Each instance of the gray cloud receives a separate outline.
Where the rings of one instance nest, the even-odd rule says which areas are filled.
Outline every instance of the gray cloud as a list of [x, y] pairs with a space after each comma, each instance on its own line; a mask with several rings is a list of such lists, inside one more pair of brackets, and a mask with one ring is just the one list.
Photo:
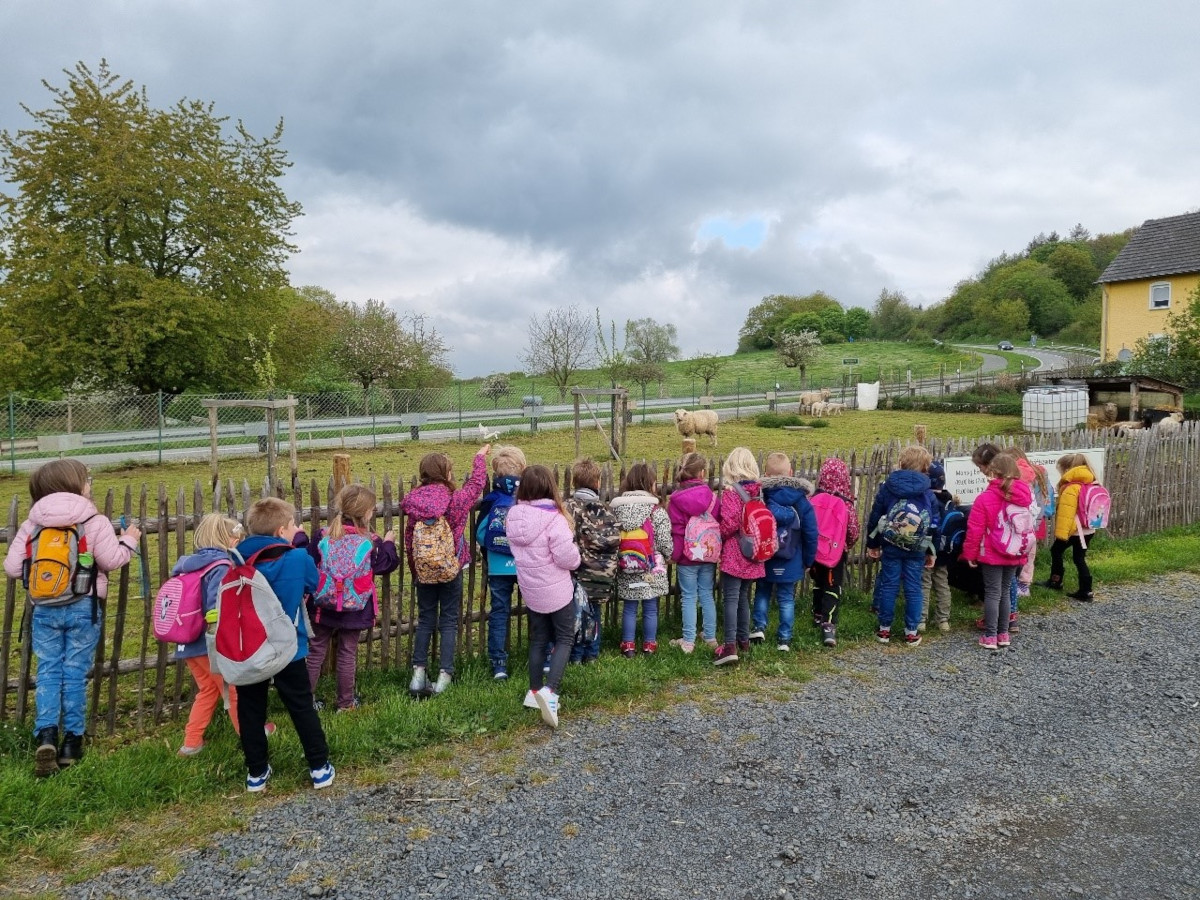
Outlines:
[[[827, 291], [847, 303], [869, 305], [882, 287], [899, 288], [921, 303], [935, 301], [997, 253], [1021, 248], [1033, 234], [1082, 222], [1094, 231], [1116, 230], [1193, 207], [1200, 183], [1190, 151], [1199, 136], [1193, 97], [1198, 65], [1191, 45], [1198, 12], [1177, 2], [953, 3], [936, 0], [826, 4], [785, 0], [659, 4], [629, 0], [585, 7], [558, 3], [352, 4], [75, 0], [52, 5], [13, 2], [0, 9], [0, 27], [13, 51], [0, 60], [0, 128], [27, 124], [16, 101], [38, 107], [48, 100], [38, 79], [61, 83], [58, 69], [106, 56], [116, 72], [146, 85], [155, 104], [199, 96], [261, 133], [282, 116], [294, 168], [285, 183], [309, 214], [296, 224], [302, 252], [291, 265], [296, 282], [321, 284], [354, 301], [372, 296], [431, 315], [455, 349], [455, 363], [464, 375], [515, 366], [530, 313], [565, 302], [600, 307], [606, 320], [651, 315], [677, 323], [684, 350], [728, 351], [746, 310], [766, 293]], [[765, 219], [768, 236], [754, 251], [696, 239], [700, 224], [713, 217]]]

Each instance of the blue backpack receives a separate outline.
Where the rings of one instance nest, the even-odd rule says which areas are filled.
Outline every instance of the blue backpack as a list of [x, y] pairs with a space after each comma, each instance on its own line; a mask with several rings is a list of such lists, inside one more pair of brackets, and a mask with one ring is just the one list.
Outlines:
[[941, 523], [934, 546], [939, 562], [951, 561], [959, 557], [964, 543], [967, 523], [965, 514], [952, 501], [948, 501], [943, 508]]
[[788, 560], [792, 559], [797, 553], [801, 552], [801, 539], [800, 512], [794, 507], [788, 507], [794, 512], [794, 524], [786, 526], [778, 526], [778, 534], [779, 546], [773, 558]]
[[502, 493], [496, 500], [489, 511], [486, 526], [483, 537], [483, 545], [488, 552], [511, 556], [512, 554], [506, 532], [506, 520], [508, 512], [515, 503], [515, 496]]

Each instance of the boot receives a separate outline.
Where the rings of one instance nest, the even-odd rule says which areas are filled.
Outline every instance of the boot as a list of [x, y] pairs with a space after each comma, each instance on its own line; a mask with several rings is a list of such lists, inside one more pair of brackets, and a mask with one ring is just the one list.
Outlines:
[[46, 777], [58, 771], [58, 743], [59, 731], [56, 725], [38, 730], [35, 740], [37, 745], [35, 753], [35, 777]]
[[1059, 591], [1063, 590], [1063, 579], [1062, 575], [1054, 575], [1052, 574], [1045, 583], [1045, 587], [1050, 589]]
[[1071, 598], [1083, 602], [1091, 602], [1094, 598], [1092, 590], [1092, 580], [1091, 576], [1085, 577], [1080, 576], [1080, 586], [1077, 591], [1067, 595]]
[[824, 623], [822, 626], [822, 642], [825, 647], [833, 647], [837, 646], [837, 641], [836, 626], [831, 623]]
[[70, 732], [66, 732], [63, 737], [63, 742], [58, 754], [57, 764], [61, 768], [67, 768], [82, 759], [83, 753], [83, 736]]

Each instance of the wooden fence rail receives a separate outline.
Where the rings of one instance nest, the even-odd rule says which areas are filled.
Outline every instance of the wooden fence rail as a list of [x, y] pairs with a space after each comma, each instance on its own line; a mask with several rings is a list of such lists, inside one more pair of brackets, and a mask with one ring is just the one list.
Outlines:
[[[266, 482], [257, 490], [228, 481], [209, 493], [197, 482], [190, 493], [181, 488], [171, 497], [163, 484], [154, 490], [144, 483], [136, 493], [128, 486], [120, 497], [110, 490], [98, 505], [107, 518], [138, 520], [143, 528], [141, 555], [112, 579], [91, 681], [89, 732], [143, 729], [168, 717], [177, 718], [191, 697], [193, 685], [183, 663], [173, 659], [172, 648], [154, 640], [150, 621], [153, 596], [177, 558], [189, 551], [188, 537], [207, 511], [222, 511], [242, 521], [253, 500], [272, 493]], [[1175, 435], [1139, 434], [1120, 436], [1108, 431], [992, 437], [999, 446], [1017, 444], [1029, 452], [1103, 447], [1107, 452], [1104, 480], [1114, 498], [1109, 532], [1120, 538], [1200, 521], [1200, 423], [1188, 422]], [[24, 591], [17, 580], [6, 579], [0, 630], [0, 719], [27, 723], [35, 677]], [[360, 666], [370, 669], [403, 669], [410, 663], [416, 614], [415, 594], [405, 558], [396, 572], [379, 580], [380, 625], [369, 632], [361, 647]], [[877, 485], [894, 467], [903, 443], [894, 441], [862, 451], [832, 454], [802, 453], [793, 457], [796, 474], [814, 481], [826, 455], [838, 455], [850, 466], [860, 514], [866, 516]], [[486, 622], [490, 606], [484, 563], [478, 551], [464, 574], [464, 598], [459, 637], [459, 651], [468, 657], [486, 654]], [[309, 533], [327, 523], [334, 491], [332, 480], [321, 488], [314, 479], [306, 491], [296, 486], [289, 495]], [[404, 525], [401, 508], [406, 483], [386, 476], [378, 486], [373, 476], [369, 484], [380, 499], [372, 527], [381, 533], [393, 528], [400, 535]], [[848, 585], [869, 590], [875, 565], [864, 556], [861, 542], [853, 552], [847, 574]], [[938, 457], [968, 455], [981, 439], [930, 439], [926, 446]], [[5, 544], [18, 528], [26, 498], [12, 498], [0, 542]], [[662, 460], [656, 467], [663, 497], [672, 490], [676, 460]], [[602, 472], [601, 496], [612, 497], [623, 474], [607, 465]], [[515, 647], [525, 640], [524, 608], [518, 606], [509, 637]], [[663, 619], [677, 615], [677, 599], [672, 595], [662, 612]], [[717, 456], [710, 461], [710, 476], [716, 484], [722, 460]], [[556, 466], [556, 476], [567, 490], [570, 471]], [[608, 621], [617, 619], [616, 604], [609, 604]]]

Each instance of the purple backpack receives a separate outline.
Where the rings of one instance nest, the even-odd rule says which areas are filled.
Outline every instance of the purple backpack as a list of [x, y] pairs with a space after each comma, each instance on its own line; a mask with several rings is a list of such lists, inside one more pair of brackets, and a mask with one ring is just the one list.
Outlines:
[[365, 609], [373, 601], [375, 594], [375, 578], [372, 566], [371, 552], [374, 546], [371, 536], [349, 532], [333, 541], [327, 535], [322, 537], [319, 542], [321, 561], [317, 591], [314, 595], [314, 602], [318, 608], [339, 611], [359, 611]]

